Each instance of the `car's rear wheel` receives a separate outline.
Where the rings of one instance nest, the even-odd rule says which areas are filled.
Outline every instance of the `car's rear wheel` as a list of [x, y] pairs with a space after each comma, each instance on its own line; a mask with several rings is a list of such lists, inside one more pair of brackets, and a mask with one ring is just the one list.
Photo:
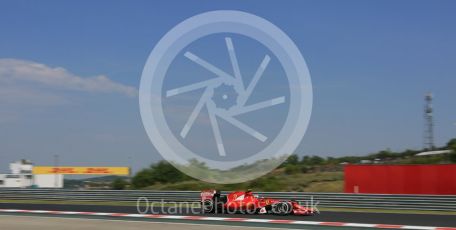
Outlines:
[[205, 201], [201, 202], [201, 209], [203, 213], [213, 213], [215, 211], [214, 204], [213, 200], [209, 200], [209, 199], [207, 200], [203, 200]]
[[292, 204], [289, 202], [281, 201], [272, 205], [271, 208], [272, 213], [276, 215], [287, 215], [291, 213], [293, 209], [293, 208]]
[[212, 199], [208, 199], [201, 202], [201, 207], [202, 213], [223, 213], [224, 211], [224, 205], [227, 201], [227, 197], [221, 195], [220, 191], [216, 191]]

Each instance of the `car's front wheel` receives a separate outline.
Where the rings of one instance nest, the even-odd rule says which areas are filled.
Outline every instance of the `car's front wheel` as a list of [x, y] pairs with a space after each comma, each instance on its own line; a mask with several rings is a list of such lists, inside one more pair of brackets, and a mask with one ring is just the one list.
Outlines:
[[202, 213], [213, 213], [214, 211], [214, 204], [213, 200], [210, 200], [208, 199], [201, 202], [201, 207]]

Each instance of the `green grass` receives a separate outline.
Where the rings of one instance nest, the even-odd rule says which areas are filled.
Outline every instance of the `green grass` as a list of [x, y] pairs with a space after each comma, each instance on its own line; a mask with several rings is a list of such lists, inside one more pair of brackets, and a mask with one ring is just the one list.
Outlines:
[[343, 192], [344, 181], [336, 180], [338, 181], [332, 181], [314, 182], [312, 183], [304, 189], [304, 191], [309, 192], [322, 192], [339, 193]]

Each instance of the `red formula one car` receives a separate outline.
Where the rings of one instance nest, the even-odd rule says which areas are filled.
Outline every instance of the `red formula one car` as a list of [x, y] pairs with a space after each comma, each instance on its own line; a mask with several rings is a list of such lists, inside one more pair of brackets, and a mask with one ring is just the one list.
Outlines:
[[289, 200], [281, 200], [266, 198], [261, 198], [253, 194], [251, 190], [245, 191], [240, 191], [232, 192], [225, 196], [221, 195], [220, 191], [214, 190], [206, 190], [201, 192], [201, 205], [203, 213], [235, 213], [258, 214], [292, 215], [314, 215], [314, 209], [312, 208], [301, 206], [298, 202]]

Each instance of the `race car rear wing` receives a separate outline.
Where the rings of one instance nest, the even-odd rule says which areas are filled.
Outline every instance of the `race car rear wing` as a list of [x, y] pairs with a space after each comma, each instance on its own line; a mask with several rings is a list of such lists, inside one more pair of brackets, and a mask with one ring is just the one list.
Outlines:
[[214, 198], [217, 194], [221, 194], [216, 190], [205, 190], [201, 191], [200, 195], [201, 201], [209, 200], [213, 200]]

